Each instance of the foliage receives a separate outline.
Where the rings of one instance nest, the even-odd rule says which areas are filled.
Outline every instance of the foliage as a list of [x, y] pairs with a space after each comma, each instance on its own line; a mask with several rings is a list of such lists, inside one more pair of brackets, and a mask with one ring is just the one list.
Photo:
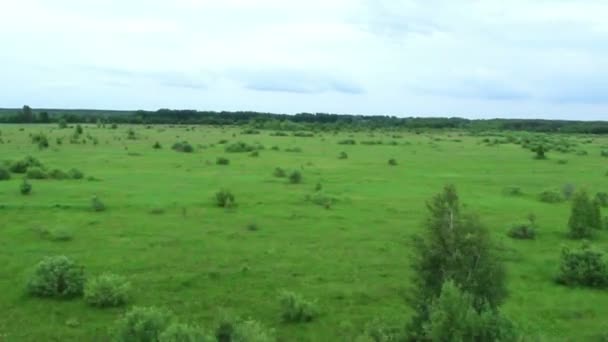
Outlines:
[[218, 342], [272, 342], [276, 341], [273, 335], [273, 331], [267, 329], [257, 321], [249, 319], [243, 320], [223, 314], [215, 330], [215, 337]]
[[216, 164], [219, 165], [228, 165], [230, 162], [230, 160], [224, 157], [218, 157], [216, 160]]
[[105, 211], [106, 209], [106, 207], [104, 203], [96, 196], [94, 196], [91, 201], [91, 207], [93, 211], [98, 212]]
[[69, 258], [65, 256], [55, 256], [53, 257], [47, 257], [38, 263], [28, 281], [26, 287], [29, 294], [34, 296], [45, 297], [70, 298], [82, 295], [85, 279], [83, 267], [79, 265]]
[[338, 159], [348, 159], [348, 154], [346, 152], [342, 151], [338, 156]]
[[48, 176], [46, 172], [42, 169], [38, 167], [31, 167], [27, 169], [26, 177], [29, 179], [44, 179], [48, 178]]
[[67, 173], [70, 179], [81, 179], [84, 177], [84, 173], [81, 171], [75, 168], [71, 168]]
[[594, 229], [601, 229], [602, 226], [599, 205], [596, 201], [591, 201], [585, 191], [579, 191], [574, 196], [572, 202], [572, 207], [570, 217], [568, 223], [570, 237], [576, 239], [588, 238], [592, 236]]
[[158, 342], [211, 342], [215, 340], [211, 337], [206, 335], [201, 328], [181, 323], [172, 323], [161, 333], [159, 337]]
[[[598, 205], [602, 207], [608, 207], [608, 193], [604, 192], [599, 192], [597, 193], [596, 193], [594, 201], [597, 202]], [[0, 178], [1, 180], [1, 176]]]
[[557, 203], [565, 201], [561, 194], [556, 191], [552, 190], [545, 190], [539, 194], [539, 199], [541, 202], [548, 203]]
[[337, 144], [346, 145], [355, 145], [356, 143], [357, 142], [353, 139], [345, 139], [337, 142], [339, 143]]
[[235, 204], [235, 197], [229, 190], [223, 189], [217, 192], [215, 197], [217, 206], [227, 208], [233, 207]]
[[539, 145], [533, 150], [536, 154], [535, 155], [535, 159], [539, 160], [543, 160], [546, 159], [546, 150], [544, 146], [543, 145]]
[[508, 236], [515, 239], [535, 239], [536, 235], [536, 222], [535, 215], [532, 214], [528, 216], [528, 222], [514, 225], [508, 232]]
[[237, 142], [229, 145], [225, 147], [225, 152], [232, 153], [236, 153], [251, 152], [257, 149], [256, 146], [250, 145], [243, 142]]
[[563, 197], [567, 200], [570, 200], [574, 194], [576, 190], [576, 189], [575, 185], [568, 183], [569, 184], [565, 184], [562, 188], [562, 193]]
[[11, 175], [9, 171], [5, 168], [0, 166], [0, 181], [3, 180], [9, 180], [11, 177]]
[[28, 168], [33, 167], [35, 167], [44, 168], [43, 164], [36, 159], [30, 156], [28, 156], [23, 159], [18, 161], [13, 162], [10, 166], [9, 170], [14, 173], [18, 173], [22, 174], [27, 172]]
[[563, 248], [561, 255], [561, 259], [559, 273], [556, 279], [558, 283], [569, 286], [605, 287], [608, 285], [608, 267], [606, 263], [602, 252], [592, 249], [588, 243], [584, 243], [580, 249], [576, 250], [571, 250], [568, 248]]
[[302, 175], [300, 171], [296, 170], [293, 170], [289, 175], [289, 182], [292, 184], [297, 184], [301, 183], [302, 179]]
[[522, 196], [523, 194], [523, 192], [520, 187], [511, 186], [503, 189], [503, 194], [507, 196]]
[[114, 329], [115, 341], [122, 342], [138, 342], [159, 341], [161, 335], [170, 325], [173, 319], [172, 314], [168, 311], [152, 307], [133, 307], [117, 322]]
[[59, 169], [53, 169], [48, 173], [48, 177], [52, 179], [59, 180], [61, 180], [69, 178], [69, 175], [65, 172]]
[[388, 160], [388, 164], [392, 166], [396, 166], [397, 165], [397, 161], [393, 158], [392, 158]]
[[109, 273], [104, 273], [92, 279], [88, 280], [84, 289], [84, 298], [87, 303], [92, 306], [103, 307], [114, 307], [123, 305], [128, 302], [130, 295], [130, 283], [122, 276]]
[[152, 145], [153, 149], [160, 149], [162, 148], [161, 144], [157, 141], [153, 144], [153, 147]]
[[429, 321], [431, 304], [439, 296], [444, 282], [451, 279], [459, 288], [471, 295], [473, 306], [478, 312], [487, 305], [492, 310], [496, 309], [506, 297], [505, 274], [504, 267], [493, 251], [488, 233], [476, 217], [462, 214], [458, 196], [454, 186], [449, 185], [427, 203], [428, 214], [425, 226], [425, 234], [423, 238], [417, 237], [414, 244], [415, 258], [413, 263], [414, 287], [408, 302], [416, 312], [408, 328], [412, 336], [420, 336], [423, 332], [423, 325]]
[[187, 141], [183, 141], [181, 142], [177, 142], [172, 145], [172, 149], [178, 152], [190, 153], [194, 151], [194, 149]]
[[21, 184], [20, 185], [20, 193], [23, 195], [28, 195], [31, 193], [32, 189], [32, 185], [24, 178]]
[[279, 167], [276, 167], [273, 173], [274, 176], [278, 178], [282, 178], [286, 177], [286, 171], [283, 169]]
[[281, 309], [281, 317], [284, 322], [310, 322], [318, 315], [318, 311], [314, 303], [306, 300], [294, 292], [283, 291], [279, 297], [279, 301]]

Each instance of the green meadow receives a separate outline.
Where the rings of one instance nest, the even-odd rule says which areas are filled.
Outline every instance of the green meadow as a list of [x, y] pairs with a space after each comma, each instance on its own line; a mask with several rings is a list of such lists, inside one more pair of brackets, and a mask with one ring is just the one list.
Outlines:
[[[505, 132], [431, 131], [347, 130], [276, 134], [272, 130], [249, 131], [241, 127], [162, 125], [82, 125], [83, 133], [74, 138], [75, 126], [2, 124], [0, 128], [0, 162], [11, 163], [30, 156], [42, 163], [45, 171], [78, 169], [84, 173], [83, 179], [29, 179], [32, 189], [29, 195], [19, 193], [24, 174], [11, 173], [11, 178], [0, 182], [0, 341], [108, 341], [114, 323], [130, 306], [153, 306], [170, 310], [183, 322], [199, 325], [211, 333], [222, 314], [254, 319], [273, 331], [278, 341], [352, 341], [371, 323], [403, 328], [413, 312], [406, 302], [413, 274], [410, 268], [413, 237], [423, 229], [427, 201], [447, 184], [455, 184], [467, 212], [476, 213], [488, 230], [506, 267], [509, 296], [501, 309], [533, 340], [562, 341], [599, 341], [608, 331], [608, 293], [604, 290], [570, 287], [555, 284], [562, 247], [579, 247], [581, 242], [567, 238], [570, 202], [547, 203], [539, 200], [539, 194], [550, 189], [561, 195], [567, 188], [586, 189], [589, 193], [608, 192], [608, 159], [601, 155], [608, 147], [607, 136]], [[35, 265], [46, 256], [66, 255], [83, 266], [88, 278], [108, 271], [126, 277], [133, 287], [128, 305], [115, 308], [95, 308], [80, 299], [50, 299], [28, 296], [25, 284]], [[315, 303], [319, 313], [311, 322], [283, 323], [278, 298], [284, 289], [298, 294]], [[528, 214], [535, 214], [538, 227], [536, 240], [515, 240], [506, 235], [513, 224], [525, 221]], [[550, 147], [544, 160], [534, 160], [535, 153], [518, 143], [526, 139], [542, 139]], [[215, 194], [223, 188], [234, 195], [233, 206], [218, 207]], [[608, 250], [607, 232], [598, 232], [591, 243], [600, 250]], [[259, 153], [226, 151], [238, 141], [254, 147]], [[186, 140], [194, 149], [190, 153], [175, 151], [172, 145]], [[43, 149], [31, 138], [42, 132], [50, 145]], [[92, 211], [91, 202], [94, 196], [106, 206], [104, 211]], [[292, 184], [288, 175], [296, 170], [302, 174], [301, 182]], [[276, 168], [284, 169], [288, 177], [275, 177]], [[218, 157], [230, 160], [227, 165], [217, 164]]]

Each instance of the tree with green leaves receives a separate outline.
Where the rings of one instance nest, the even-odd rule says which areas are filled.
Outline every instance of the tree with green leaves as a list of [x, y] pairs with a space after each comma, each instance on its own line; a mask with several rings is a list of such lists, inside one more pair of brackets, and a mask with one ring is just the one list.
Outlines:
[[569, 237], [576, 239], [591, 238], [594, 229], [601, 229], [602, 226], [600, 209], [598, 201], [591, 201], [588, 195], [585, 191], [578, 191], [574, 196], [572, 200], [572, 205], [570, 217], [568, 222], [569, 230]]
[[425, 231], [423, 237], [416, 237], [413, 246], [416, 255], [413, 264], [414, 286], [409, 302], [415, 313], [408, 327], [408, 333], [413, 341], [425, 337], [424, 326], [429, 322], [432, 303], [438, 298], [446, 281], [450, 280], [463, 291], [471, 295], [471, 305], [478, 313], [485, 309], [496, 310], [506, 297], [505, 276], [504, 267], [491, 248], [491, 242], [487, 231], [475, 216], [462, 214], [457, 192], [454, 186], [448, 184], [442, 192], [436, 195], [427, 203], [428, 213], [425, 225]]
[[32, 110], [29, 106], [25, 105], [24, 105], [21, 112], [19, 116], [20, 116], [21, 122], [28, 123], [30, 123], [34, 121], [34, 116]]

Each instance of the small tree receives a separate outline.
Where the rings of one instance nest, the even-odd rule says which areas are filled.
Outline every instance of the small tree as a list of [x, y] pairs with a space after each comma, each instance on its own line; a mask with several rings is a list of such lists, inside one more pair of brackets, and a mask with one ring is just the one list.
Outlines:
[[573, 196], [571, 214], [568, 222], [569, 230], [569, 235], [571, 238], [578, 239], [588, 238], [592, 236], [593, 229], [601, 229], [601, 219], [599, 205], [596, 201], [591, 201], [585, 191], [579, 191]]
[[413, 263], [414, 287], [409, 302], [415, 313], [408, 330], [414, 340], [424, 335], [424, 324], [429, 323], [431, 304], [439, 297], [444, 281], [451, 280], [463, 291], [471, 294], [471, 306], [479, 312], [488, 308], [494, 310], [501, 304], [506, 296], [505, 273], [503, 265], [493, 252], [487, 231], [475, 216], [461, 214], [459, 199], [455, 187], [449, 185], [426, 204], [429, 212], [426, 220], [424, 237], [415, 239], [414, 247], [415, 259]]
[[546, 159], [546, 151], [543, 145], [538, 145], [533, 151], [536, 153], [535, 158], [536, 159], [541, 160]]
[[23, 195], [28, 195], [31, 193], [32, 189], [32, 186], [24, 177], [23, 181], [20, 186], [20, 193]]

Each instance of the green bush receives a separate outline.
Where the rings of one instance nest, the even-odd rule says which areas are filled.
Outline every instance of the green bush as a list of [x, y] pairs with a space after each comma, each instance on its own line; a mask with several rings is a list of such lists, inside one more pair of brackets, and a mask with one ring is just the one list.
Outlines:
[[256, 151], [251, 152], [249, 156], [252, 157], [258, 157], [259, 155], [259, 151], [256, 150]]
[[181, 142], [177, 142], [173, 144], [172, 149], [178, 152], [190, 153], [194, 150], [192, 146], [187, 141], [183, 141]]
[[34, 296], [45, 297], [68, 298], [74, 297], [82, 295], [84, 286], [85, 279], [83, 267], [77, 264], [72, 260], [65, 256], [56, 256], [54, 257], [47, 257], [40, 261], [35, 268], [34, 272], [29, 279], [26, 287], [29, 294]]
[[345, 145], [355, 145], [356, 143], [357, 142], [353, 139], [347, 139], [339, 141], [338, 140], [338, 144]]
[[219, 342], [272, 342], [276, 341], [273, 335], [273, 331], [265, 329], [259, 322], [252, 320], [242, 320], [238, 318], [234, 318], [224, 314], [220, 319], [215, 330], [215, 340]]
[[96, 196], [94, 196], [91, 201], [91, 207], [93, 211], [98, 212], [105, 211], [106, 209], [106, 207], [104, 203]]
[[[596, 193], [594, 201], [595, 201], [602, 207], [608, 207], [608, 193], [604, 192], [600, 192]], [[0, 178], [1, 180], [1, 176]]]
[[279, 178], [283, 178], [286, 177], [286, 171], [283, 169], [279, 167], [276, 167], [273, 173], [274, 176]]
[[541, 202], [550, 203], [558, 203], [563, 201], [564, 199], [561, 194], [556, 191], [552, 190], [548, 190], [541, 192], [539, 195], [539, 199]]
[[48, 177], [52, 179], [61, 180], [69, 178], [69, 175], [65, 172], [59, 169], [54, 169], [48, 173]]
[[10, 173], [6, 168], [0, 167], [0, 180], [9, 180], [11, 178], [11, 174]]
[[172, 323], [161, 333], [159, 337], [158, 342], [211, 342], [215, 340], [213, 338], [205, 334], [201, 328], [180, 323]]
[[302, 149], [299, 147], [295, 147], [291, 148], [287, 148], [283, 151], [287, 152], [298, 153], [302, 152]]
[[42, 169], [38, 167], [31, 167], [27, 169], [26, 177], [29, 179], [44, 179], [48, 178], [48, 176], [46, 172]]
[[20, 186], [20, 193], [23, 195], [28, 195], [31, 193], [32, 189], [32, 185], [25, 179], [23, 179], [23, 181]]
[[394, 159], [392, 158], [388, 160], [388, 164], [392, 166], [396, 166], [397, 165], [397, 161]]
[[160, 149], [162, 148], [161, 144], [157, 141], [153, 144], [153, 147], [152, 145], [153, 149]]
[[594, 250], [588, 243], [584, 243], [580, 249], [576, 250], [571, 250], [568, 248], [563, 248], [561, 255], [561, 259], [559, 273], [556, 279], [558, 283], [569, 286], [604, 287], [608, 286], [608, 268], [603, 256], [602, 252]]
[[570, 200], [575, 192], [576, 190], [576, 189], [575, 185], [568, 183], [569, 184], [565, 184], [562, 188], [562, 193], [563, 197], [567, 200]]
[[508, 232], [508, 236], [515, 239], [535, 239], [536, 236], [536, 232], [535, 227], [527, 223], [522, 223], [524, 224], [517, 224], [512, 227]]
[[216, 164], [219, 165], [229, 165], [230, 161], [230, 160], [224, 157], [218, 157], [216, 160]]
[[572, 202], [571, 214], [568, 223], [570, 237], [575, 239], [590, 238], [593, 234], [593, 230], [602, 228], [600, 207], [598, 203], [590, 200], [586, 192], [584, 191], [579, 191], [574, 196]]
[[289, 182], [292, 184], [297, 184], [301, 183], [302, 179], [302, 175], [300, 171], [296, 170], [295, 170], [289, 174]]
[[346, 152], [342, 151], [338, 156], [338, 159], [348, 159], [348, 154]]
[[43, 164], [36, 159], [30, 156], [28, 156], [23, 159], [18, 161], [13, 162], [9, 167], [9, 171], [22, 174], [27, 172], [28, 168], [33, 167], [35, 167], [44, 168]]
[[503, 194], [507, 196], [522, 196], [523, 194], [521, 188], [513, 186], [509, 187], [507, 187], [503, 189]]
[[170, 312], [153, 307], [132, 307], [116, 324], [114, 331], [114, 340], [120, 342], [148, 342], [159, 341], [161, 334], [167, 330], [173, 319], [172, 315]]
[[216, 193], [216, 202], [217, 206], [227, 208], [229, 208], [235, 205], [235, 196], [228, 190], [222, 189]]
[[257, 149], [255, 146], [247, 144], [243, 142], [237, 142], [229, 145], [225, 147], [225, 152], [232, 153], [236, 153], [251, 152]]
[[298, 295], [292, 292], [285, 291], [280, 294], [279, 300], [281, 311], [281, 318], [286, 322], [311, 322], [318, 314], [315, 304], [302, 298]]
[[84, 177], [84, 173], [77, 169], [73, 168], [67, 171], [68, 175], [71, 179], [81, 179]]
[[128, 302], [130, 295], [130, 283], [122, 276], [109, 273], [105, 273], [87, 281], [84, 291], [84, 299], [89, 305], [99, 307], [114, 307], [123, 305]]

